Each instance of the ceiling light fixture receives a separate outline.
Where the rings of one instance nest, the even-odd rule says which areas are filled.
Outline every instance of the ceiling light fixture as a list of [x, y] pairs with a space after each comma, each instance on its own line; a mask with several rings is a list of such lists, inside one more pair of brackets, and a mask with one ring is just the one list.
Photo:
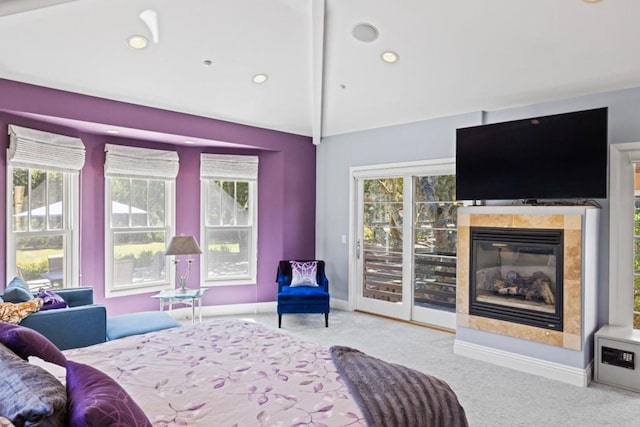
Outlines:
[[585, 3], [590, 4], [601, 2], [603, 0], [581, 0]]
[[378, 38], [379, 33], [376, 27], [371, 24], [367, 23], [361, 23], [353, 27], [352, 33], [353, 37], [358, 40], [364, 42], [372, 42]]
[[392, 51], [386, 51], [381, 54], [381, 58], [384, 62], [389, 63], [394, 63], [398, 61], [400, 56], [396, 53]]
[[139, 35], [133, 35], [129, 37], [128, 37], [127, 41], [129, 46], [134, 49], [140, 50], [141, 49], [145, 49], [148, 45], [148, 40], [146, 37]]
[[157, 44], [159, 40], [159, 30], [158, 25], [157, 12], [151, 9], [147, 9], [138, 14], [138, 16], [148, 28], [151, 34], [153, 42]]
[[269, 75], [260, 73], [261, 74], [256, 74], [252, 77], [252, 81], [257, 84], [261, 84], [267, 81], [268, 80], [268, 76]]
[[213, 63], [212, 60], [211, 60], [208, 59], [203, 61], [203, 66], [208, 67], [212, 66]]

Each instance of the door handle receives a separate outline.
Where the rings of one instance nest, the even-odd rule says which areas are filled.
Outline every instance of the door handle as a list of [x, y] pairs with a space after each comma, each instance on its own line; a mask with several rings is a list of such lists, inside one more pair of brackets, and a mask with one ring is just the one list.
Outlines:
[[356, 245], [356, 255], [357, 259], [360, 259], [360, 240], [357, 240]]

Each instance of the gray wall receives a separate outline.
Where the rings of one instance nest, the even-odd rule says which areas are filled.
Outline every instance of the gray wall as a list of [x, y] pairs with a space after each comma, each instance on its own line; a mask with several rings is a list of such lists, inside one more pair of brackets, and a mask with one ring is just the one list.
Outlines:
[[[640, 141], [640, 87], [628, 90], [611, 92], [490, 112], [478, 112], [324, 138], [318, 147], [317, 160], [317, 258], [326, 260], [333, 298], [348, 300], [348, 245], [341, 242], [341, 235], [349, 235], [349, 168], [353, 166], [373, 165], [399, 162], [455, 157], [455, 128], [490, 123], [609, 106], [609, 140], [611, 144]], [[598, 325], [607, 323], [608, 316], [609, 230], [608, 200], [597, 200], [603, 206], [600, 233], [598, 304]], [[592, 355], [588, 352], [576, 358], [561, 354], [551, 354], [547, 360], [583, 368]], [[479, 331], [459, 331], [466, 341], [473, 342], [486, 340]], [[532, 348], [529, 353], [536, 358], [542, 350], [549, 350], [547, 345], [543, 348]], [[517, 345], [510, 343], [503, 345], [505, 350], [511, 350]]]

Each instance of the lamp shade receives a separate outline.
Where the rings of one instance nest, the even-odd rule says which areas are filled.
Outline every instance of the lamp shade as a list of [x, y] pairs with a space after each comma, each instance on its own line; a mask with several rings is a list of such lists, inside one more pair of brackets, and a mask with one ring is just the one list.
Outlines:
[[193, 236], [174, 236], [171, 240], [167, 249], [164, 255], [182, 255], [201, 254], [202, 252], [197, 242]]

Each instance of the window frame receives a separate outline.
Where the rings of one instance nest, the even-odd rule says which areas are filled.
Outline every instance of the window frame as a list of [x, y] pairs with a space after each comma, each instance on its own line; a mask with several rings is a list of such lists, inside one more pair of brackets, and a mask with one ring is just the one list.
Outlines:
[[626, 327], [633, 329], [634, 282], [634, 256], [633, 252], [634, 228], [634, 204], [635, 200], [634, 163], [640, 163], [640, 141], [635, 143], [610, 144], [609, 161], [610, 178], [609, 185], [609, 306], [608, 324]]
[[[7, 283], [14, 277], [18, 277], [16, 247], [16, 242], [19, 237], [45, 236], [62, 236], [65, 241], [63, 248], [64, 255], [63, 276], [64, 287], [77, 287], [80, 283], [80, 274], [79, 267], [81, 263], [79, 247], [79, 173], [59, 170], [45, 167], [36, 167], [8, 164], [6, 175], [6, 204], [7, 208], [6, 235], [6, 277]], [[14, 215], [14, 204], [12, 199], [14, 184], [13, 177], [15, 169], [27, 169], [30, 177], [32, 170], [61, 173], [63, 177], [63, 198], [62, 202], [63, 216], [62, 230], [25, 231], [14, 231], [12, 219]]]
[[[224, 176], [218, 177], [206, 176], [208, 177], [201, 177], [201, 190], [200, 194], [201, 214], [201, 221], [200, 240], [202, 248], [202, 252], [200, 267], [200, 274], [202, 286], [205, 287], [257, 284], [257, 262], [258, 208], [257, 204], [258, 196], [258, 187], [257, 180], [225, 177]], [[250, 248], [248, 252], [248, 261], [249, 271], [247, 275], [242, 277], [213, 279], [208, 279], [208, 267], [209, 257], [207, 235], [209, 230], [228, 229], [234, 228], [242, 229], [250, 228]], [[239, 182], [244, 182], [248, 183], [249, 225], [207, 225], [208, 212], [207, 209], [207, 197], [210, 185], [216, 185], [214, 181]]]

